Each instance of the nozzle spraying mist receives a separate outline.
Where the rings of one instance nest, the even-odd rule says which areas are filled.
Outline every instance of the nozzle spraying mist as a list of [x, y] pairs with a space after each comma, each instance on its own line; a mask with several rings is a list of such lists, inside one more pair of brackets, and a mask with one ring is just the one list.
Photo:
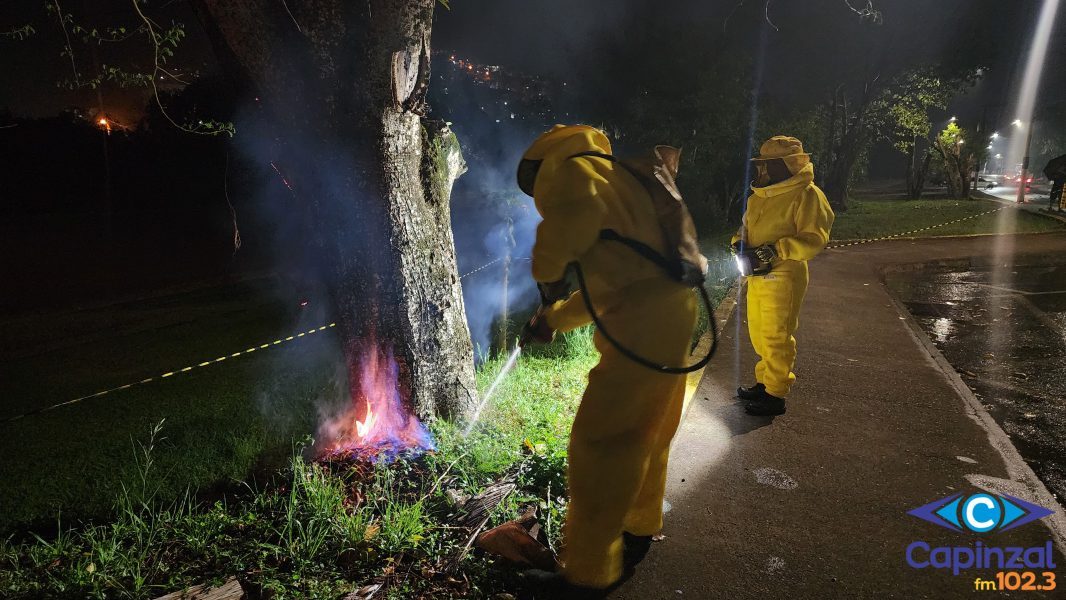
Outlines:
[[490, 400], [501, 383], [507, 375], [513, 368], [522, 350], [522, 346], [518, 345], [513, 351], [493, 382], [483, 396], [475, 412], [463, 433], [464, 437], [468, 437], [472, 430], [479, 420], [483, 410], [488, 404]]
[[483, 410], [489, 403], [499, 386], [515, 365], [524, 347], [530, 344], [539, 343], [550, 343], [554, 338], [555, 331], [551, 330], [544, 315], [544, 306], [542, 305], [524, 327], [519, 338], [518, 343], [499, 372], [496, 378], [482, 397], [478, 407], [464, 431], [464, 437], [468, 436], [479, 420]]

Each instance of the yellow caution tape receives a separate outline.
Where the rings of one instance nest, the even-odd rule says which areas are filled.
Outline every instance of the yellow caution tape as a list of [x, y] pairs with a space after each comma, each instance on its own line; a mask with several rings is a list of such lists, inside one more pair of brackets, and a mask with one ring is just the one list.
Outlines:
[[166, 372], [156, 377], [149, 377], [140, 381], [108, 389], [22, 414], [17, 416], [0, 420], [0, 424], [10, 422], [72, 404], [111, 393], [150, 383], [154, 381], [168, 378], [178, 374], [189, 372], [197, 368], [201, 368], [224, 361], [230, 358], [234, 358], [254, 352], [259, 349], [267, 348], [276, 345], [335, 327], [337, 323], [331, 323], [298, 334], [294, 336], [289, 336], [283, 340], [280, 339], [241, 351], [200, 362], [194, 366], [190, 366]]

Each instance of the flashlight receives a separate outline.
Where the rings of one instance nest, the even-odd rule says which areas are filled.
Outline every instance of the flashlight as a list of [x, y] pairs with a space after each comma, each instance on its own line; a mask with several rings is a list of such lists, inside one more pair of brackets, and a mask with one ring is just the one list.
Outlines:
[[739, 273], [743, 276], [760, 276], [768, 274], [772, 271], [772, 261], [763, 260], [758, 254], [758, 248], [745, 248], [734, 255]]
[[740, 254], [736, 254], [734, 257], [740, 275], [744, 276], [748, 276], [752, 275], [752, 265], [751, 267], [750, 257]]

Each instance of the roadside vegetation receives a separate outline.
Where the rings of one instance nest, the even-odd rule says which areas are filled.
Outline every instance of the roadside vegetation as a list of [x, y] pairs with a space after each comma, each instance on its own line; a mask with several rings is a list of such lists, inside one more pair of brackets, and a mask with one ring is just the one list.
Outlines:
[[[163, 420], [133, 441], [134, 470], [119, 481], [111, 518], [75, 523], [59, 516], [49, 532], [16, 531], [0, 542], [0, 595], [12, 598], [61, 597], [149, 598], [197, 584], [222, 582], [226, 576], [237, 576], [253, 598], [336, 598], [367, 585], [382, 585], [379, 597], [398, 598], [464, 596], [483, 597], [507, 585], [507, 575], [489, 577], [493, 562], [479, 553], [464, 550], [470, 531], [460, 526], [459, 503], [501, 479], [514, 482], [518, 488], [495, 509], [489, 527], [518, 516], [527, 506], [537, 506], [550, 541], [556, 541], [565, 512], [565, 466], [567, 435], [587, 372], [598, 359], [588, 329], [566, 335], [554, 345], [526, 353], [503, 383], [469, 438], [445, 421], [433, 424], [437, 450], [391, 462], [317, 461], [305, 456], [306, 442], [291, 448], [287, 469], [256, 483], [242, 483], [213, 501], [204, 501], [193, 488], [173, 496], [173, 473], [161, 466], [175, 450], [168, 437], [181, 434]], [[503, 364], [496, 358], [481, 365], [478, 386], [484, 391]]]
[[[960, 200], [943, 198], [939, 199], [907, 200], [889, 199], [853, 199], [847, 211], [839, 213], [833, 227], [831, 243], [847, 240], [869, 239], [900, 234], [906, 232], [947, 223], [960, 219], [969, 218], [967, 220], [899, 237], [930, 237], [1003, 233], [1036, 233], [1066, 229], [1066, 224], [1053, 219], [1013, 208], [997, 201], [980, 199]], [[999, 208], [1013, 211], [1011, 218], [1003, 219], [1003, 211], [977, 216]]]

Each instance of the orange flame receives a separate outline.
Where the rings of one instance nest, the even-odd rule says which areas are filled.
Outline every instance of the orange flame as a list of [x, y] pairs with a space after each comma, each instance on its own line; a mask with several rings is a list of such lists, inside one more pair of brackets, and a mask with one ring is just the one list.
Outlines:
[[408, 449], [423, 450], [434, 448], [431, 436], [416, 417], [407, 409], [400, 391], [397, 364], [391, 351], [370, 343], [358, 358], [358, 364], [350, 367], [349, 381], [351, 390], [351, 400], [340, 412], [325, 420], [319, 428], [319, 437], [324, 443], [324, 455], [354, 453], [376, 456], [383, 453], [390, 457]]

